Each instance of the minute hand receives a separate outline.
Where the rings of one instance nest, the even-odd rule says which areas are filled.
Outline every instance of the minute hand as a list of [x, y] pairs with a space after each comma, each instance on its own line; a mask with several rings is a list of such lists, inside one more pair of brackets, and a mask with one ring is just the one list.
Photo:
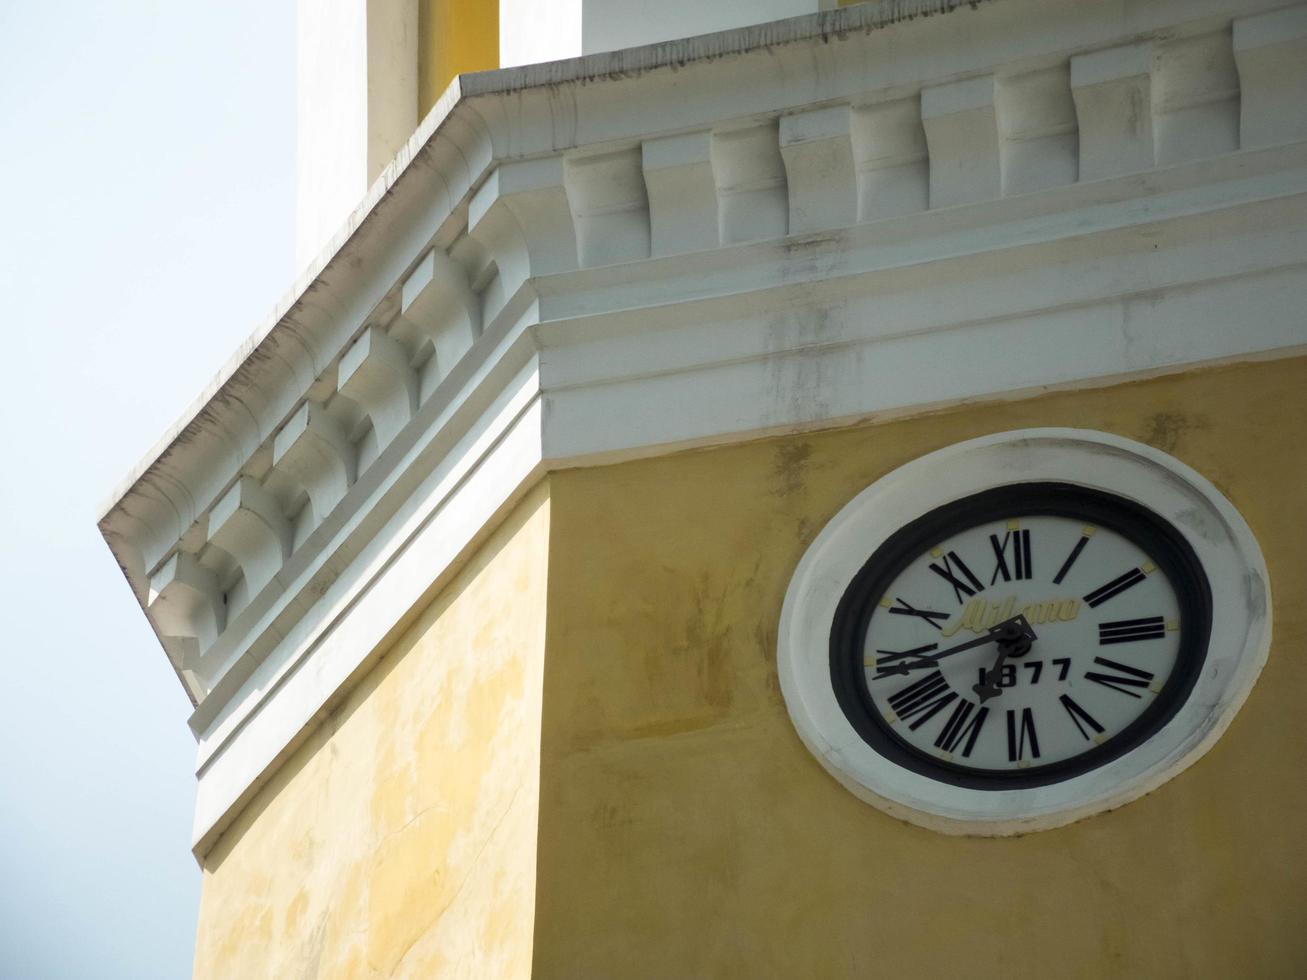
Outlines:
[[915, 656], [911, 662], [890, 664], [884, 667], [876, 666], [880, 675], [896, 673], [905, 674], [911, 670], [934, 666], [936, 662], [945, 657], [997, 641], [1011, 635], [1011, 627], [1016, 626], [1021, 632], [1034, 639], [1033, 632], [1023, 616], [1017, 616], [997, 624], [989, 629], [988, 633], [974, 639], [931, 654]]

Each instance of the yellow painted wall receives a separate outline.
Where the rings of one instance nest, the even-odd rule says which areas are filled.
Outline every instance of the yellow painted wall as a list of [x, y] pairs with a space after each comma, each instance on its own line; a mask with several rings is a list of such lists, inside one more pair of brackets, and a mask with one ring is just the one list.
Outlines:
[[208, 978], [523, 977], [530, 971], [539, 768], [538, 741], [550, 509], [546, 484], [541, 484], [514, 512], [459, 575], [426, 609], [332, 716], [290, 759], [206, 858], [196, 953], [196, 977]]
[[419, 0], [418, 17], [419, 57], [418, 104], [419, 118], [425, 117], [451, 80], [458, 74], [493, 69], [499, 67], [499, 17], [498, 0]]
[[[908, 420], [557, 474], [551, 479], [551, 547], [534, 974], [540, 977], [814, 978], [869, 977], [1243, 978], [1302, 977], [1307, 969], [1307, 558], [1307, 450], [1307, 359], [1224, 368], [1105, 389], [963, 408]], [[776, 631], [782, 599], [796, 563], [821, 526], [860, 490], [899, 464], [959, 440], [1014, 427], [1079, 425], [1117, 433], [1169, 451], [1207, 476], [1239, 506], [1262, 544], [1272, 576], [1275, 639], [1268, 666], [1246, 705], [1220, 743], [1195, 766], [1143, 800], [1065, 828], [1014, 839], [951, 838], [901, 823], [857, 800], [826, 773], [801, 744], [786, 714], [776, 674]]]

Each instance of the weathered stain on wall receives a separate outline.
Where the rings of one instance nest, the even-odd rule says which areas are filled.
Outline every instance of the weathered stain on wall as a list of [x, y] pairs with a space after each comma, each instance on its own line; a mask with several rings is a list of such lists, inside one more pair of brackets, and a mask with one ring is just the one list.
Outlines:
[[[1290, 977], [1307, 961], [1302, 895], [1307, 892], [1307, 840], [1299, 830], [1307, 804], [1307, 696], [1306, 523], [1300, 517], [1307, 481], [1307, 359], [1221, 368], [1108, 388], [956, 409], [918, 418], [558, 474], [552, 480], [552, 533], [534, 974], [539, 977], [1151, 977]], [[1068, 827], [1014, 839], [951, 838], [901, 823], [861, 802], [831, 779], [801, 744], [786, 714], [775, 672], [776, 627], [787, 582], [812, 536], [856, 493], [894, 467], [953, 442], [1009, 428], [1058, 425], [1096, 428], [1158, 445], [1214, 480], [1244, 513], [1266, 552], [1275, 600], [1274, 645], [1261, 681], [1221, 742], [1195, 766], [1145, 799]]]
[[205, 978], [438, 976], [519, 977], [530, 973], [539, 775], [538, 741], [550, 511], [547, 484], [540, 484], [421, 615], [333, 716], [293, 755], [206, 860], [196, 955], [196, 976]]

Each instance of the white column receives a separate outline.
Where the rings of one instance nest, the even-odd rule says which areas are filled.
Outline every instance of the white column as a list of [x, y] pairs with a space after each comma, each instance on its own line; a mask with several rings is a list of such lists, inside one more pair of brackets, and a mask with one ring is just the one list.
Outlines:
[[510, 67], [621, 49], [742, 27], [812, 13], [835, 6], [834, 0], [667, 0], [655, 3], [644, 0], [500, 0], [500, 67]]
[[[812, 13], [836, 5], [815, 0], [661, 0], [582, 0], [582, 52], [588, 54], [709, 33]], [[501, 17], [505, 1], [501, 0]]]
[[580, 56], [582, 52], [582, 0], [499, 0], [499, 55], [501, 67], [511, 67]]
[[297, 11], [297, 261], [302, 268], [318, 255], [361, 201], [368, 187], [417, 127], [417, 0], [299, 0]]

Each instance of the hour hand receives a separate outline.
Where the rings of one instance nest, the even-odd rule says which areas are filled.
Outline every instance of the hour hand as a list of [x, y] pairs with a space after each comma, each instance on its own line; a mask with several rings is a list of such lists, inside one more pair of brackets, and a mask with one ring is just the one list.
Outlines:
[[[938, 652], [927, 653], [935, 644], [907, 651], [876, 651], [887, 656], [877, 661], [878, 677], [894, 674], [905, 674], [912, 670], [935, 666], [938, 661], [946, 657], [993, 642], [1012, 642], [1023, 637], [1030, 642], [1036, 637], [1025, 617], [1019, 615], [990, 628], [986, 634]], [[914, 658], [908, 662], [893, 662], [880, 666], [885, 660], [896, 661]]]
[[[915, 666], [927, 665], [935, 663], [932, 659], [922, 656], [937, 649], [939, 644], [931, 643], [908, 650], [899, 651], [876, 649], [877, 656], [875, 663], [879, 674], [906, 673]], [[914, 658], [912, 663], [896, 663], [907, 658]]]

